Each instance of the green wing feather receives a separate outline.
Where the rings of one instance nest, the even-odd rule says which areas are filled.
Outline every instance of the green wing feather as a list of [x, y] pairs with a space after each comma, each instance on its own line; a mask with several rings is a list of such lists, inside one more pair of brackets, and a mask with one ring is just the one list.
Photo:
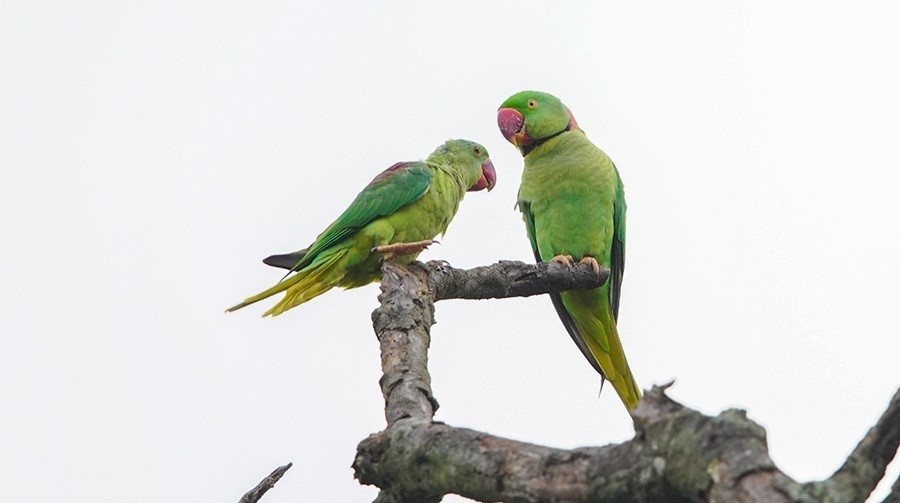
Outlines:
[[[557, 292], [550, 294], [552, 303], [559, 317], [568, 333], [584, 356], [598, 373], [603, 376], [603, 372], [595, 358], [592, 355], [585, 341], [580, 335], [574, 321], [569, 312], [564, 306], [561, 297]], [[526, 226], [527, 233], [535, 258], [536, 262], [543, 262], [553, 257], [542, 258], [538, 249], [535, 231], [534, 217], [531, 211], [530, 202], [519, 200], [517, 204], [523, 216]]]
[[353, 234], [358, 230], [377, 218], [386, 216], [419, 199], [426, 193], [433, 176], [432, 172], [425, 163], [416, 161], [396, 163], [374, 178], [371, 183], [362, 190], [343, 213], [324, 231], [316, 239], [290, 271], [299, 271], [313, 263], [320, 253]]
[[614, 231], [611, 249], [610, 277], [609, 282], [610, 286], [609, 293], [610, 303], [614, 317], [617, 321], [625, 261], [626, 206], [624, 191], [624, 187], [617, 169], [613, 163], [617, 181], [613, 219]]
[[279, 254], [271, 255], [263, 259], [263, 263], [272, 267], [290, 270], [305, 256], [309, 249], [307, 248], [301, 250], [284, 254]]
[[289, 254], [268, 257], [265, 262], [282, 267], [287, 259], [296, 258], [296, 262], [285, 277], [274, 286], [226, 310], [234, 311], [283, 291], [288, 292], [284, 298], [263, 315], [276, 315], [323, 293], [337, 284], [335, 280], [346, 273], [346, 249], [340, 250], [343, 241], [351, 237], [360, 229], [376, 219], [390, 215], [399, 209], [421, 198], [427, 191], [433, 176], [430, 168], [424, 162], [406, 162], [395, 164], [377, 176], [361, 191], [350, 205], [315, 241], [309, 248]]

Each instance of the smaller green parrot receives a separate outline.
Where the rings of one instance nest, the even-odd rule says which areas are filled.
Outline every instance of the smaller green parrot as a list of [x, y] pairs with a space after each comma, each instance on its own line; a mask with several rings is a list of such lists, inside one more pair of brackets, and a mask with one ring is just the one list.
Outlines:
[[487, 151], [482, 145], [468, 140], [456, 139], [445, 142], [423, 161], [399, 162], [379, 174], [361, 191], [346, 210], [307, 248], [298, 252], [268, 257], [264, 263], [289, 269], [288, 275], [272, 287], [226, 310], [231, 312], [282, 292], [285, 296], [262, 316], [278, 315], [338, 286], [347, 289], [363, 286], [380, 279], [382, 261], [390, 260], [405, 264], [413, 261], [425, 248], [434, 243], [433, 238], [445, 232], [467, 191], [491, 190], [496, 185], [496, 173]]
[[611, 159], [590, 141], [579, 127], [570, 110], [555, 96], [538, 91], [523, 91], [508, 98], [498, 109], [498, 127], [505, 138], [518, 148], [524, 159], [524, 167], [517, 205], [522, 213], [530, 243], [537, 261], [550, 261], [570, 264], [574, 261], [590, 264], [598, 272], [601, 265], [611, 270], [608, 282], [595, 290], [571, 291], [551, 295], [552, 302], [563, 324], [582, 353], [602, 378], [610, 381], [628, 410], [637, 407], [641, 394], [625, 356], [616, 323], [624, 268], [626, 207], [623, 184]]

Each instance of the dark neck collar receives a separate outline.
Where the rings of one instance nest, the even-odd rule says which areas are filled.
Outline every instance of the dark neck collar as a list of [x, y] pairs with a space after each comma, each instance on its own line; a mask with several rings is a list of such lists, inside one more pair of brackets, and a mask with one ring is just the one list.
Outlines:
[[556, 137], [566, 132], [570, 131], [572, 127], [571, 120], [565, 128], [549, 136], [541, 138], [536, 140], [532, 143], [524, 146], [520, 149], [524, 158], [537, 147], [541, 145], [547, 141]]

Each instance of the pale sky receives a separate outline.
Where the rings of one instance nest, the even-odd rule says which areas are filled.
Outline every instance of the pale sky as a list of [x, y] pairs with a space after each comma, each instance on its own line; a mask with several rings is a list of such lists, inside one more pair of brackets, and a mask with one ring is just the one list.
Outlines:
[[[358, 441], [384, 428], [378, 346], [369, 322], [379, 288], [332, 292], [273, 320], [258, 317], [274, 300], [226, 316], [222, 310], [282, 277], [259, 259], [306, 245], [337, 216], [372, 177], [395, 161], [421, 159], [447, 138], [467, 138], [485, 144], [498, 171], [497, 189], [468, 195], [445, 238], [422, 256], [469, 268], [503, 259], [533, 260], [514, 202], [523, 160], [496, 130], [495, 110], [508, 95], [527, 88], [555, 93], [570, 107], [588, 136], [614, 159], [625, 182], [628, 205], [627, 261], [619, 327], [637, 382], [644, 388], [676, 378], [671, 396], [708, 414], [739, 406], [768, 430], [772, 458], [800, 482], [829, 476], [881, 413], [900, 382], [897, 314], [900, 252], [897, 143], [900, 132], [897, 8], [895, 2], [564, 2], [331, 2], [328, 7], [306, 2], [53, 2], [5, 0], [0, 8], [0, 280], [0, 380], [0, 484], [8, 501], [235, 501], [279, 464], [295, 465], [262, 502], [371, 501], [378, 491], [355, 482], [350, 468]], [[498, 301], [439, 302], [430, 357], [438, 420], [520, 440], [567, 448], [621, 441], [632, 437], [631, 421], [610, 387], [597, 399], [598, 378], [562, 328], [547, 297]], [[878, 495], [897, 477], [897, 463]]]

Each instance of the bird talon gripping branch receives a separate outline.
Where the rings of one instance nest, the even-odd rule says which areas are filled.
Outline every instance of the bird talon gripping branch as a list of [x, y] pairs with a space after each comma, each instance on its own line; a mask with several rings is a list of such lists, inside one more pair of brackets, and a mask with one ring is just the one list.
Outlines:
[[386, 245], [376, 246], [370, 250], [374, 253], [384, 254], [383, 261], [390, 261], [401, 256], [416, 254], [420, 253], [426, 249], [432, 244], [439, 243], [437, 240], [425, 240], [407, 243], [395, 243]]
[[590, 265], [595, 273], [595, 274], [599, 274], [600, 270], [600, 266], [597, 260], [593, 257], [590, 256], [586, 256], [581, 259], [579, 263], [584, 264]]
[[567, 267], [570, 267], [573, 263], [573, 257], [570, 255], [556, 255], [549, 261], [553, 263], [558, 263]]

